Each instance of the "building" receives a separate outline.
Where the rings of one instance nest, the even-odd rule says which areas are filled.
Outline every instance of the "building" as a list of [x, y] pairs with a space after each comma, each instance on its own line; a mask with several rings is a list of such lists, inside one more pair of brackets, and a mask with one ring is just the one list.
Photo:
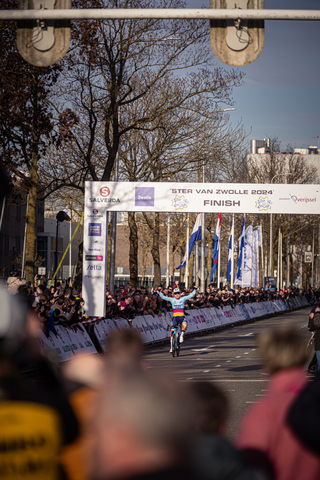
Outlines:
[[[17, 185], [13, 189], [5, 200], [0, 233], [0, 277], [7, 278], [12, 270], [17, 270], [21, 275], [24, 244], [25, 234], [27, 203], [27, 192]], [[44, 203], [38, 200], [36, 210], [36, 232], [39, 234], [44, 231]]]

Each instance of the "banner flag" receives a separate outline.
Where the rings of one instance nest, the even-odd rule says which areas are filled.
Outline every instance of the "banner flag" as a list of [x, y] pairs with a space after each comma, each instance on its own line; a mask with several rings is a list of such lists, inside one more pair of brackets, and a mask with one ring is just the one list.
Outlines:
[[252, 254], [252, 268], [251, 283], [250, 287], [258, 286], [259, 284], [258, 260], [258, 256], [259, 238], [260, 226], [253, 228], [253, 233]]
[[218, 256], [220, 240], [221, 222], [221, 214], [220, 212], [218, 219], [216, 229], [215, 240], [213, 256], [213, 265], [210, 278], [210, 282], [212, 281], [214, 273], [217, 267], [218, 263]]
[[242, 285], [242, 274], [243, 276], [242, 267], [242, 263], [244, 246], [244, 242], [245, 222], [245, 217], [244, 215], [241, 233], [239, 240], [240, 246], [239, 245], [240, 251], [237, 265], [238, 267], [236, 279], [237, 280], [233, 283], [236, 285]]
[[[201, 223], [201, 213], [199, 213], [196, 220], [189, 242], [189, 260], [192, 251], [194, 247], [194, 243], [197, 241], [201, 240], [201, 230], [202, 232]], [[186, 265], [187, 254], [185, 254], [185, 255], [182, 262], [176, 269], [180, 269]]]
[[233, 256], [232, 248], [232, 244], [233, 226], [233, 219], [232, 219], [230, 232], [228, 250], [228, 264], [227, 279], [228, 283], [231, 279], [231, 275], [232, 261], [232, 254]]
[[244, 253], [243, 279], [243, 283], [242, 283], [244, 287], [250, 287], [251, 285], [252, 267], [252, 254], [253, 232], [253, 228], [252, 224], [250, 224], [245, 231], [244, 238]]

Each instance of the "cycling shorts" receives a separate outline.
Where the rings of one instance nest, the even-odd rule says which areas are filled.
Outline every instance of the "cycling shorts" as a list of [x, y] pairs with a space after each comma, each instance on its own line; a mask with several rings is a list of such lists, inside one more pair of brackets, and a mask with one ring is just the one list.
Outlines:
[[182, 324], [184, 322], [188, 323], [187, 322], [185, 319], [185, 316], [173, 316], [172, 321], [172, 327], [177, 327], [177, 326]]

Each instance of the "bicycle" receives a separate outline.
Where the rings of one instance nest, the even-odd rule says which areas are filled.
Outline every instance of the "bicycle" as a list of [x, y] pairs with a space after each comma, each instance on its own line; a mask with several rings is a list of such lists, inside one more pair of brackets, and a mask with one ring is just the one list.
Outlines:
[[180, 330], [180, 325], [171, 327], [175, 330], [174, 331], [173, 338], [171, 339], [172, 355], [174, 358], [176, 354], [178, 357], [180, 353], [180, 346], [181, 348], [180, 341], [180, 335], [179, 328]]

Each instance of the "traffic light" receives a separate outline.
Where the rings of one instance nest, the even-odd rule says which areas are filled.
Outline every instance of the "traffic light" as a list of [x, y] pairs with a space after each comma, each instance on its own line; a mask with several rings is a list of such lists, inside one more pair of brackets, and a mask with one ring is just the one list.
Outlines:
[[236, 18], [236, 9], [264, 9], [264, 0], [210, 0], [210, 7], [213, 9], [235, 9], [235, 19], [219, 20], [211, 20], [210, 25], [210, 35], [211, 47], [217, 58], [228, 65], [237, 66], [243, 66], [252, 62], [259, 56], [263, 49], [264, 45], [264, 20], [241, 20]]
[[[17, 37], [17, 47], [22, 57], [29, 63], [36, 66], [44, 67], [52, 65], [62, 58], [68, 50], [70, 41], [70, 22], [66, 20], [21, 20], [18, 22]], [[28, 10], [32, 4], [34, 9], [71, 9], [71, 0], [33, 0], [33, 3], [28, 0], [18, 0], [18, 8], [22, 10]]]

